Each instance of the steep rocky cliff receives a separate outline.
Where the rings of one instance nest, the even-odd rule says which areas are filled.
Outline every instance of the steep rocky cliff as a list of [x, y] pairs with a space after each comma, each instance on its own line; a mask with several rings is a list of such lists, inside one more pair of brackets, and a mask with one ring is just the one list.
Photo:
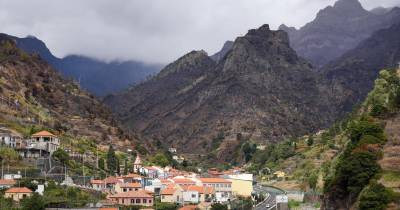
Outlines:
[[375, 31], [389, 27], [400, 20], [400, 8], [394, 8], [387, 12], [382, 13], [370, 12], [364, 9], [358, 0], [339, 0], [332, 6], [327, 7], [319, 12], [314, 20], [297, 30], [292, 27], [288, 27], [283, 25], [279, 28], [288, 32], [290, 37], [291, 45], [297, 52], [301, 56], [309, 60], [318, 68], [331, 61], [339, 57], [349, 50], [353, 49], [362, 41], [371, 36]]
[[200, 153], [218, 148], [217, 159], [230, 161], [236, 147], [241, 145], [243, 139], [266, 143], [278, 141], [286, 137], [301, 135], [328, 125], [334, 119], [327, 100], [317, 87], [316, 76], [307, 61], [297, 56], [296, 52], [290, 48], [287, 34], [283, 31], [270, 31], [268, 24], [256, 29], [250, 30], [245, 36], [237, 38], [233, 44], [232, 49], [217, 64], [203, 52], [192, 52], [166, 67], [156, 77], [121, 94], [110, 96], [104, 101], [118, 113], [126, 126], [157, 142], [178, 147], [182, 152]]

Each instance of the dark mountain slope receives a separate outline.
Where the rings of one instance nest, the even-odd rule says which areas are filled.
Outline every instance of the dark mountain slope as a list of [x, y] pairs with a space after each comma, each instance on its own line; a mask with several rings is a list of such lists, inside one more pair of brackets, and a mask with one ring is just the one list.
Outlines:
[[84, 56], [75, 55], [71, 55], [61, 59], [54, 56], [47, 47], [43, 41], [31, 36], [24, 38], [12, 37], [16, 42], [18, 47], [29, 53], [37, 53], [46, 61], [66, 76], [75, 79], [85, 89], [98, 96], [104, 96], [108, 94], [118, 92], [123, 90], [134, 84], [138, 83], [144, 80], [149, 76], [158, 72], [161, 66], [157, 65], [149, 65], [139, 62], [134, 61], [118, 62], [112, 62], [108, 63]]
[[[309, 63], [296, 55], [295, 51], [290, 48], [287, 34], [283, 31], [271, 31], [267, 25], [249, 31], [245, 36], [237, 38], [228, 54], [216, 65], [204, 52], [192, 52], [166, 67], [156, 77], [121, 94], [107, 97], [105, 101], [119, 113], [125, 125], [156, 141], [160, 141], [166, 145], [173, 145], [186, 152], [199, 153], [206, 151], [210, 152], [218, 146], [217, 159], [228, 161], [232, 160], [233, 151], [246, 139], [261, 142], [274, 142], [286, 137], [301, 135], [327, 125], [332, 121], [330, 109], [323, 95], [317, 88], [316, 78]], [[326, 117], [321, 118], [321, 114]]]
[[346, 53], [341, 57], [325, 66], [321, 70], [321, 80], [323, 80], [323, 86], [328, 87], [326, 90], [332, 97], [331, 103], [341, 112], [349, 112], [354, 105], [363, 101], [367, 94], [372, 88], [376, 79], [380, 69], [394, 67], [400, 62], [400, 41], [399, 37], [400, 29], [400, 21], [399, 24], [394, 25], [388, 29], [384, 29], [376, 32], [368, 39], [359, 44], [356, 48]]
[[374, 31], [387, 28], [400, 21], [400, 8], [394, 8], [389, 12], [378, 14], [375, 12], [370, 12], [364, 9], [358, 0], [338, 0], [335, 4], [320, 11], [315, 19], [298, 30], [294, 28], [290, 28], [284, 25], [279, 28], [288, 32], [291, 41], [291, 45], [299, 55], [309, 60], [318, 68], [331, 61], [339, 57], [349, 50], [354, 48], [362, 41], [371, 36]]
[[234, 42], [232, 41], [226, 41], [223, 46], [221, 50], [210, 57], [215, 61], [218, 62], [223, 59], [226, 54], [232, 49]]
[[91, 139], [101, 144], [108, 144], [111, 142], [121, 145], [132, 145], [138, 142], [137, 138], [127, 135], [120, 129], [107, 108], [106, 108], [98, 101], [94, 97], [83, 91], [74, 83], [65, 79], [42, 59], [36, 55], [32, 56], [17, 48], [13, 38], [0, 33], [0, 95], [2, 100], [0, 102], [0, 122], [14, 123], [22, 127], [37, 126], [42, 126], [54, 129], [61, 133], [67, 132], [74, 136]]

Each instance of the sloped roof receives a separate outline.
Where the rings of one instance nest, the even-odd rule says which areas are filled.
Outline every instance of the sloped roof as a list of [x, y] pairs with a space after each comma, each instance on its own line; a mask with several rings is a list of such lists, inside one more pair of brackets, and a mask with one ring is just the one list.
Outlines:
[[104, 184], [104, 181], [102, 180], [91, 180], [90, 183], [93, 184]]
[[195, 181], [194, 181], [190, 179], [184, 178], [176, 178], [172, 180], [174, 181], [174, 182], [178, 184], [195, 184]]
[[166, 188], [161, 191], [161, 195], [172, 195], [178, 190], [174, 188]]
[[148, 194], [147, 192], [143, 190], [138, 190], [140, 191], [132, 191], [120, 193], [114, 195], [108, 196], [111, 198], [152, 198], [152, 195]]
[[215, 191], [213, 187], [202, 186], [198, 186], [194, 185], [195, 186], [182, 186], [182, 189], [186, 191], [196, 191], [200, 193], [201, 194], [211, 194], [215, 193]]
[[47, 131], [41, 131], [39, 132], [38, 132], [32, 135], [32, 137], [56, 137], [55, 135]]
[[221, 178], [200, 178], [199, 180], [204, 183], [231, 183], [231, 181]]
[[139, 183], [121, 183], [120, 186], [122, 188], [140, 188], [143, 186]]
[[15, 185], [16, 183], [17, 182], [13, 179], [0, 179], [0, 185]]
[[28, 189], [30, 188], [22, 187], [14, 187], [12, 188], [11, 188], [5, 191], [5, 193], [32, 193], [32, 190]]

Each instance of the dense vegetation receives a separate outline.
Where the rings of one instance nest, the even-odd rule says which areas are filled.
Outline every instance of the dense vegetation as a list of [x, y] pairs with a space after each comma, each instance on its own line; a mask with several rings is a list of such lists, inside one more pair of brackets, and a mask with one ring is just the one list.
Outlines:
[[345, 133], [349, 140], [344, 150], [337, 160], [332, 171], [325, 179], [324, 191], [327, 198], [327, 203], [332, 202], [345, 208], [349, 208], [354, 203], [358, 200], [358, 205], [359, 209], [386, 209], [387, 205], [397, 196], [376, 181], [381, 177], [382, 170], [377, 161], [383, 157], [382, 149], [387, 140], [383, 129], [382, 120], [399, 111], [400, 99], [400, 80], [395, 70], [391, 71], [385, 70], [380, 73], [379, 77], [376, 81], [374, 90], [370, 92], [365, 102], [360, 109], [358, 117], [354, 117], [347, 127]]

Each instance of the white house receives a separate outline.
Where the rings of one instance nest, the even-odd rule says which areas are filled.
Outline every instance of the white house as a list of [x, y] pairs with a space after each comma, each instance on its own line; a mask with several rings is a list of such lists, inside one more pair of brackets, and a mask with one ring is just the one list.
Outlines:
[[183, 202], [186, 203], [198, 203], [199, 201], [199, 192], [194, 190], [186, 190], [184, 191], [183, 192], [183, 196], [182, 194], [183, 200]]
[[17, 133], [12, 131], [5, 128], [0, 128], [0, 145], [4, 145], [8, 147], [15, 148], [21, 146], [22, 142], [22, 137], [21, 135]]
[[30, 140], [27, 141], [26, 146], [18, 148], [17, 146], [17, 150], [23, 158], [36, 158], [48, 156], [50, 155], [57, 150], [60, 146], [60, 142], [59, 138], [55, 135], [47, 131], [41, 131], [32, 135]]

